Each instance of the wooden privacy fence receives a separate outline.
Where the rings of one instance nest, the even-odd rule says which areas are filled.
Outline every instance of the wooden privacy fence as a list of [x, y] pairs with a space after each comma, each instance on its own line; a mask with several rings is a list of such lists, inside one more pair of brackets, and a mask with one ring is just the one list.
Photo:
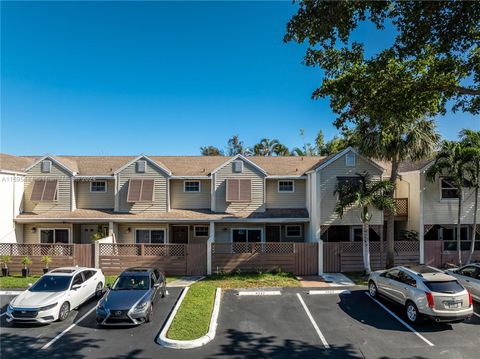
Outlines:
[[[344, 272], [361, 271], [364, 269], [363, 260], [363, 255], [362, 242], [326, 242], [323, 244], [324, 272]], [[415, 241], [395, 241], [395, 265], [419, 264], [419, 242]], [[370, 242], [370, 260], [372, 269], [376, 270], [384, 268], [386, 257], [386, 249], [382, 247], [382, 243], [378, 242]]]
[[4, 256], [7, 255], [11, 257], [11, 261], [8, 266], [12, 275], [20, 274], [23, 267], [21, 262], [24, 257], [28, 257], [32, 260], [32, 264], [28, 266], [31, 274], [43, 274], [44, 263], [40, 262], [43, 256], [50, 256], [52, 259], [52, 263], [48, 266], [53, 269], [58, 267], [79, 265], [81, 264], [76, 263], [76, 245], [70, 244], [28, 244], [6, 243], [0, 243], [0, 256]]
[[155, 267], [162, 271], [168, 275], [206, 275], [206, 244], [125, 244], [99, 243], [99, 265], [105, 274], [117, 274], [129, 267]]
[[[454, 250], [445, 250], [445, 241], [436, 240], [438, 241], [432, 240], [434, 241], [425, 241], [425, 264], [441, 268], [446, 266], [448, 264], [457, 264], [458, 260], [458, 252]], [[461, 250], [462, 259], [462, 263], [465, 263], [468, 258], [469, 252], [468, 250]], [[475, 250], [474, 252], [473, 261], [480, 261], [480, 250]], [[471, 241], [463, 241], [461, 248], [470, 248]]]
[[317, 274], [318, 270], [318, 248], [317, 244], [307, 243], [273, 242], [256, 242], [252, 243], [212, 243], [212, 273], [226, 273], [238, 270], [245, 272], [259, 272], [277, 271], [291, 272], [297, 275], [306, 275]]

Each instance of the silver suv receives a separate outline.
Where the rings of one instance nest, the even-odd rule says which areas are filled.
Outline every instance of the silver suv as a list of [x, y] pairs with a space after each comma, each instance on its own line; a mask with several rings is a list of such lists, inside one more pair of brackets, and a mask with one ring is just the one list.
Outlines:
[[406, 315], [410, 322], [415, 323], [419, 321], [422, 316], [433, 319], [438, 322], [460, 322], [473, 315], [472, 297], [469, 292], [453, 277], [435, 268], [421, 265], [419, 266], [401, 266], [381, 271], [371, 272], [368, 284], [369, 294], [373, 297], [381, 295], [405, 307]]

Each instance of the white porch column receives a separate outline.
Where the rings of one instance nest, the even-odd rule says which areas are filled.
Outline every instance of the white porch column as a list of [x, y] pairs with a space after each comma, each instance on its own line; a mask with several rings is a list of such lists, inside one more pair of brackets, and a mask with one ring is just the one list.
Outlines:
[[212, 243], [214, 243], [215, 237], [215, 226], [214, 222], [210, 222], [209, 227], [209, 237], [207, 243], [207, 275], [211, 275], [212, 273]]

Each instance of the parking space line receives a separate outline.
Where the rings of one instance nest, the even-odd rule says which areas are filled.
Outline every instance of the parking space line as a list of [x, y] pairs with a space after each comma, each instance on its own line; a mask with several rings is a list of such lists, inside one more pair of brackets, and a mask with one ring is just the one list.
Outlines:
[[[479, 314], [475, 312], [473, 314], [478, 317], [480, 318], [480, 314]], [[5, 314], [5, 313], [4, 312], [4, 314]]]
[[3, 313], [2, 314], [1, 312], [0, 317], [2, 317], [7, 313], [5, 312]]
[[240, 291], [236, 294], [239, 296], [266, 296], [277, 295], [281, 295], [281, 292], [279, 291]]
[[298, 298], [302, 305], [309, 319], [323, 344], [326, 349], [329, 349], [330, 347], [324, 336], [320, 330], [309, 310], [300, 294], [301, 293], [297, 293]]
[[348, 294], [352, 293], [348, 290], [342, 289], [344, 290], [311, 290], [307, 293], [310, 295], [327, 295], [344, 294]]
[[80, 322], [84, 319], [92, 312], [96, 309], [96, 306], [95, 306], [92, 308], [78, 320], [72, 324], [62, 332], [59, 334], [49, 342], [46, 344], [41, 348], [42, 350], [47, 349], [59, 339], [68, 332], [72, 329]]
[[412, 327], [404, 321], [379, 301], [371, 296], [369, 293], [365, 292], [365, 294], [380, 306], [389, 314], [399, 321], [399, 322], [417, 336], [430, 346], [434, 346], [435, 345], [419, 333]]

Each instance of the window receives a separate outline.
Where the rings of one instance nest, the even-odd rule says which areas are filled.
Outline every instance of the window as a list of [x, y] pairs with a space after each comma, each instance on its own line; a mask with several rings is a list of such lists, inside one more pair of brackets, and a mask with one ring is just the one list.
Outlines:
[[244, 172], [243, 171], [243, 161], [234, 161], [233, 164], [233, 172], [238, 173]]
[[424, 281], [425, 285], [433, 292], [443, 293], [454, 294], [461, 292], [465, 290], [457, 281], [452, 281], [432, 282]]
[[458, 199], [459, 195], [457, 190], [454, 185], [451, 179], [447, 177], [441, 177], [440, 179], [441, 195], [441, 199]]
[[286, 225], [285, 229], [286, 235], [287, 238], [292, 237], [301, 237], [302, 235], [302, 226], [300, 225]]
[[209, 227], [207, 226], [194, 226], [194, 236], [197, 237], [208, 237], [209, 235]]
[[[440, 227], [438, 234], [438, 239], [443, 241], [443, 246], [445, 251], [457, 251], [457, 229], [455, 225], [450, 227]], [[461, 249], [466, 251], [470, 249], [471, 244], [470, 239], [469, 226], [461, 226], [460, 236], [461, 244]], [[477, 248], [478, 243], [475, 243], [475, 247]]]
[[69, 242], [69, 229], [41, 229], [40, 232], [40, 243], [48, 244], [63, 243], [68, 244]]
[[81, 285], [84, 281], [84, 277], [83, 279], [82, 273], [78, 273], [74, 278], [72, 282], [72, 288], [75, 285]]
[[127, 198], [127, 202], [131, 203], [138, 202], [153, 202], [154, 198], [154, 179], [130, 179], [129, 181]]
[[400, 271], [398, 277], [401, 282], [406, 284], [410, 286], [416, 287], [416, 281], [413, 277], [406, 273], [402, 271]]
[[82, 272], [84, 274], [85, 280], [87, 280], [91, 278], [92, 276], [93, 278], [94, 273], [95, 272], [91, 270], [87, 270]]
[[49, 173], [51, 172], [51, 168], [52, 162], [49, 160], [43, 160], [41, 163], [41, 172], [44, 173]]
[[163, 229], [137, 229], [135, 233], [136, 233], [135, 239], [136, 243], [141, 244], [150, 244], [148, 243], [156, 244], [160, 244], [165, 243], [165, 230]]
[[472, 278], [476, 278], [477, 277], [476, 274], [478, 270], [480, 272], [475, 266], [466, 266], [458, 271], [458, 275], [459, 274], [463, 276], [467, 276]]
[[191, 192], [189, 193], [201, 192], [200, 181], [184, 181], [184, 192]]
[[400, 271], [397, 269], [393, 269], [385, 273], [385, 276], [386, 278], [394, 280], [399, 281], [399, 275]]
[[226, 202], [251, 202], [251, 179], [226, 179]]
[[106, 181], [92, 181], [94, 182], [90, 182], [90, 192], [103, 192], [103, 193], [107, 192], [107, 186]]
[[239, 243], [252, 242], [261, 242], [262, 240], [262, 230], [260, 229], [232, 229], [232, 242], [236, 243], [241, 242]]
[[294, 181], [278, 181], [278, 192], [294, 192]]
[[337, 177], [338, 186], [340, 191], [338, 193], [338, 198], [340, 199], [348, 193], [345, 191], [351, 188], [357, 188], [360, 184], [360, 178], [357, 176], [341, 176]]
[[356, 163], [356, 157], [355, 153], [350, 152], [346, 154], [345, 159], [345, 165], [348, 167], [355, 167]]
[[30, 200], [36, 202], [49, 201], [53, 201], [57, 200], [58, 184], [58, 180], [35, 180], [32, 191], [31, 195]]
[[353, 242], [362, 242], [363, 238], [363, 234], [362, 227], [356, 226], [352, 226], [351, 229], [351, 236], [350, 240]]
[[136, 162], [136, 172], [139, 173], [145, 173], [146, 171], [146, 162], [145, 160], [141, 160]]

